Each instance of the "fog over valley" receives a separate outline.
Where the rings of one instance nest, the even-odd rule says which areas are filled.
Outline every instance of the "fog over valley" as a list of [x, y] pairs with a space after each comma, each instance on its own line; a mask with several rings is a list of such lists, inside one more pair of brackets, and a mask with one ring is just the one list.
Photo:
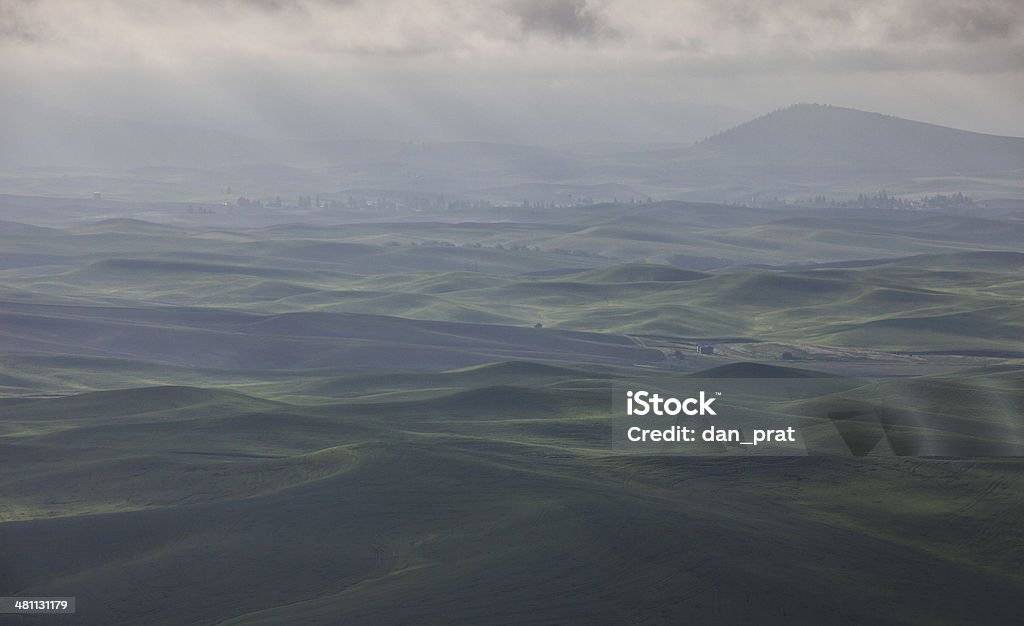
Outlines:
[[1024, 8], [1018, 0], [713, 1], [707, 0], [0, 0], [0, 613], [17, 623], [136, 624], [642, 623], [647, 624], [1024, 624], [1024, 462]]

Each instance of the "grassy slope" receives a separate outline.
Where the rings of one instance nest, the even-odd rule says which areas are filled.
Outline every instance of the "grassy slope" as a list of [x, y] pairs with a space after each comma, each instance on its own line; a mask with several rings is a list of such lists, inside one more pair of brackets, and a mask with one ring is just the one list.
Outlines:
[[[235, 233], [183, 229], [133, 220], [110, 220], [69, 230], [9, 228], [0, 237], [10, 254], [44, 256], [16, 258], [11, 269], [0, 270], [0, 285], [10, 302], [70, 301], [87, 304], [202, 306], [270, 314], [310, 311], [391, 315], [406, 318], [517, 326], [543, 325], [604, 332], [686, 336], [747, 336], [766, 340], [913, 351], [959, 350], [1021, 352], [1022, 328], [1016, 305], [1024, 293], [1019, 277], [1022, 255], [1015, 251], [1024, 231], [1019, 219], [904, 212], [777, 214], [726, 207], [663, 204], [620, 208], [597, 206], [577, 219], [571, 210], [546, 232], [536, 224], [366, 224], [318, 229], [283, 227]], [[701, 272], [656, 264], [621, 262], [638, 256], [652, 260], [697, 256], [774, 261], [861, 258], [895, 259], [858, 267], [806, 270], [732, 267]], [[44, 350], [30, 334], [10, 340], [26, 349]], [[616, 259], [551, 252], [559, 247], [585, 250]], [[568, 265], [582, 271], [561, 275], [545, 274]]]
[[[736, 337], [902, 350], [1023, 350], [1017, 221], [978, 222], [910, 215], [858, 231], [837, 217], [772, 219], [732, 207], [655, 205], [648, 207], [593, 207], [542, 226], [364, 224], [331, 228], [290, 226], [241, 232], [192, 230], [119, 220], [67, 230], [0, 227], [8, 265], [0, 273], [3, 355], [0, 359], [0, 594], [78, 595], [81, 622], [423, 622], [594, 621], [811, 623], [826, 616], [859, 624], [886, 621], [1014, 623], [1020, 621], [1022, 468], [1016, 461], [877, 458], [719, 459], [622, 457], [609, 451], [609, 380], [640, 376], [661, 357], [620, 333]], [[989, 427], [1015, 432], [1022, 390], [1019, 365], [892, 383], [886, 397], [931, 400], [939, 437], [961, 440]], [[809, 269], [742, 266], [696, 271], [662, 264], [675, 254], [769, 264], [904, 257], [858, 267]], [[966, 400], [981, 390], [1004, 403], [988, 415]], [[844, 399], [861, 403], [873, 390], [861, 388]], [[475, 246], [539, 246], [541, 252]]]
[[[0, 574], [0, 588], [104, 598], [104, 603], [82, 602], [79, 618], [90, 624], [142, 619], [150, 623], [239, 619], [246, 623], [437, 620], [472, 622], [519, 620], [665, 621], [683, 613], [696, 620], [793, 622], [841, 609], [851, 623], [892, 619], [894, 609], [919, 621], [1014, 621], [1023, 584], [1015, 565], [1024, 554], [1024, 540], [1010, 512], [1019, 507], [1024, 477], [1016, 463], [822, 458], [761, 460], [633, 458], [611, 455], [607, 448], [607, 373], [520, 363], [431, 375], [418, 384], [455, 390], [428, 402], [350, 400], [340, 404], [312, 406], [287, 405], [195, 388], [152, 388], [22, 402], [4, 407], [5, 420], [17, 414], [19, 425], [60, 424], [61, 430], [20, 431], [3, 437], [4, 457], [12, 462], [3, 477], [7, 523], [0, 524], [7, 566]], [[978, 602], [966, 605], [954, 596], [929, 592], [951, 583]], [[1019, 371], [976, 373], [1019, 387]], [[100, 415], [116, 405], [122, 415]], [[482, 378], [492, 386], [471, 390]]]

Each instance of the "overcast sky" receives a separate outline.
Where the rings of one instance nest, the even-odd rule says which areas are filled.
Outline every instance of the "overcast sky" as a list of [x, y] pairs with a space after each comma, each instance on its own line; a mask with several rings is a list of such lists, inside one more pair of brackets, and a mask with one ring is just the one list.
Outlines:
[[763, 0], [758, 2], [669, 0], [0, 0], [0, 79], [10, 91], [66, 109], [223, 128], [254, 134], [442, 139], [687, 141], [753, 116], [796, 102], [816, 102], [855, 107], [984, 132], [1024, 135], [1024, 3], [1020, 0]]

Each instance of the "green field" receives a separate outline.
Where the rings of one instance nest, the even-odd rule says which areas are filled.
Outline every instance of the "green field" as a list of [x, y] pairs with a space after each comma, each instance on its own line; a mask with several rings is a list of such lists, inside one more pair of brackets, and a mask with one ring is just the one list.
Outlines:
[[[0, 595], [77, 596], [77, 623], [888, 623], [1021, 623], [1024, 467], [1019, 458], [1024, 428], [1024, 219], [1010, 211], [974, 217], [930, 211], [760, 210], [705, 204], [595, 205], [552, 212], [508, 208], [497, 221], [469, 208], [441, 216], [393, 215], [375, 222], [358, 212], [324, 216], [321, 223], [278, 225], [136, 219], [154, 206], [127, 207], [109, 219], [65, 219], [75, 209], [55, 202], [34, 225], [0, 222]], [[864, 446], [864, 451], [818, 448], [807, 456], [742, 458], [627, 455], [612, 449], [612, 385], [642, 384], [650, 375], [711, 378], [829, 377], [851, 382], [837, 393], [767, 405], [764, 410], [806, 417], [812, 431]], [[830, 408], [867, 406], [880, 397], [891, 406], [875, 425], [824, 417]], [[697, 343], [714, 343], [715, 354], [697, 355]]]

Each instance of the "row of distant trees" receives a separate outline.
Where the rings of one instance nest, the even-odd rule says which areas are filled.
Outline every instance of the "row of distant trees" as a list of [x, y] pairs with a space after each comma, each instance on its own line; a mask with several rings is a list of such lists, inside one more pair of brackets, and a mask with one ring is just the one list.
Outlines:
[[419, 197], [398, 198], [374, 197], [355, 197], [350, 195], [345, 200], [331, 199], [323, 199], [319, 196], [298, 196], [295, 205], [286, 204], [279, 195], [269, 199], [254, 199], [241, 195], [235, 201], [235, 205], [240, 208], [282, 208], [288, 206], [295, 206], [301, 209], [330, 209], [335, 210], [369, 208], [391, 209], [402, 208], [425, 209], [486, 209], [495, 207], [491, 202], [484, 200], [447, 200], [443, 198]]
[[[922, 208], [940, 208], [945, 209], [972, 208], [976, 202], [962, 193], [927, 195], [916, 198], [892, 195], [882, 190], [870, 195], [862, 193], [855, 198], [839, 200], [822, 195], [794, 203], [817, 207], [840, 208], [917, 209]], [[464, 208], [481, 209], [494, 208], [493, 204], [487, 201], [447, 200], [440, 198], [411, 197], [402, 199], [357, 197], [349, 196], [344, 200], [323, 200], [318, 196], [298, 196], [295, 206], [301, 209], [339, 209], [372, 208], [392, 209], [399, 208], [432, 208], [453, 209]], [[288, 206], [279, 195], [269, 200], [252, 199], [243, 195], [236, 198], [235, 205], [240, 208], [282, 208]], [[572, 205], [566, 204], [522, 201], [523, 208], [554, 209]], [[767, 204], [782, 206], [790, 204], [785, 200], [777, 198]], [[630, 204], [651, 203], [651, 198], [640, 200], [632, 198]]]
[[860, 193], [856, 199], [837, 200], [819, 194], [805, 203], [817, 207], [854, 208], [911, 209], [926, 208], [969, 208], [974, 206], [974, 200], [960, 192], [948, 195], [940, 194], [913, 199], [900, 196], [890, 195], [887, 191], [883, 190], [871, 195]]

